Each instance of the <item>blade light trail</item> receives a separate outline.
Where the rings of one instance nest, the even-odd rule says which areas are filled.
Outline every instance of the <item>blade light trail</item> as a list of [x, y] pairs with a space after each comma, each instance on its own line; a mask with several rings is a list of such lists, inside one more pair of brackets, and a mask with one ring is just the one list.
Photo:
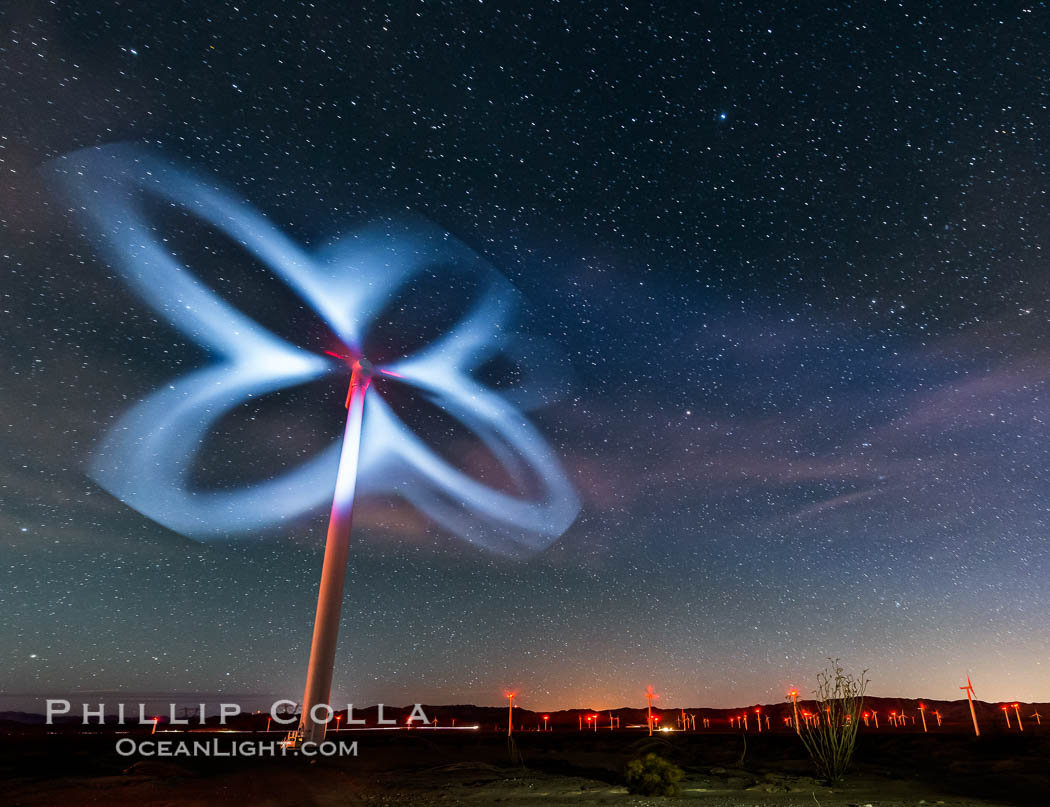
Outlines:
[[[487, 261], [448, 233], [421, 220], [375, 224], [341, 235], [315, 254], [300, 247], [261, 214], [221, 185], [139, 147], [115, 145], [82, 150], [53, 161], [49, 166], [79, 213], [88, 219], [101, 251], [117, 274], [164, 319], [213, 357], [211, 363], [163, 383], [125, 412], [101, 442], [91, 462], [91, 476], [111, 494], [168, 528], [202, 541], [258, 536], [261, 530], [283, 527], [288, 520], [327, 505], [341, 460], [338, 440], [299, 464], [258, 483], [198, 489], [192, 482], [198, 452], [222, 419], [250, 401], [321, 378], [334, 370], [329, 358], [273, 334], [214, 291], [181, 260], [142, 202], [150, 198], [189, 213], [259, 261], [326, 324], [354, 358], [362, 355], [369, 328], [406, 282], [440, 264], [477, 278], [480, 290], [460, 319], [427, 346], [375, 371], [421, 393], [468, 429], [518, 485], [518, 493], [503, 492], [461, 471], [420, 438], [377, 393], [367, 396], [368, 430], [362, 435], [357, 466], [356, 495], [401, 497], [443, 528], [480, 548], [517, 556], [545, 549], [573, 523], [580, 501], [553, 450], [521, 409], [550, 401], [558, 379], [549, 362], [538, 369], [523, 345], [532, 344], [514, 330], [518, 295]], [[531, 397], [486, 386], [475, 375], [491, 359], [502, 354], [520, 365]], [[330, 357], [346, 361], [348, 357], [326, 350]]]

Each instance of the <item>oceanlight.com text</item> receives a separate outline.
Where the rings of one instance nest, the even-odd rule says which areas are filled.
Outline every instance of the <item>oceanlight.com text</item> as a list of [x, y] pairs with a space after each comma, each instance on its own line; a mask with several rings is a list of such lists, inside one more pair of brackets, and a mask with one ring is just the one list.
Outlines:
[[305, 742], [295, 748], [282, 741], [234, 741], [224, 742], [217, 738], [191, 741], [181, 740], [136, 740], [132, 738], [122, 738], [116, 742], [115, 749], [118, 754], [125, 757], [136, 756], [162, 758], [191, 757], [280, 757], [301, 755], [308, 757], [356, 757], [358, 753], [358, 743], [341, 741]]

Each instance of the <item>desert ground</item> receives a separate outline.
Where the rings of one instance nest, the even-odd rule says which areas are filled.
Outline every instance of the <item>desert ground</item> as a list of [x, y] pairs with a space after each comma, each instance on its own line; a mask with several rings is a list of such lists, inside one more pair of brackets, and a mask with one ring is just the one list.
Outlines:
[[[855, 766], [844, 782], [832, 788], [817, 780], [798, 739], [788, 732], [747, 735], [729, 732], [647, 736], [645, 731], [519, 733], [510, 746], [506, 735], [493, 731], [403, 731], [354, 733], [359, 755], [341, 758], [197, 758], [161, 761], [121, 757], [116, 752], [112, 735], [26, 733], [2, 737], [0, 763], [5, 804], [11, 807], [55, 805], [304, 805], [508, 805], [643, 805], [687, 801], [715, 807], [734, 805], [847, 807], [906, 805], [1050, 805], [1050, 731], [992, 735], [978, 739], [960, 732], [931, 735], [916, 733], [870, 734], [859, 737]], [[623, 785], [623, 771], [627, 760], [653, 750], [686, 770], [679, 798], [631, 796]]]

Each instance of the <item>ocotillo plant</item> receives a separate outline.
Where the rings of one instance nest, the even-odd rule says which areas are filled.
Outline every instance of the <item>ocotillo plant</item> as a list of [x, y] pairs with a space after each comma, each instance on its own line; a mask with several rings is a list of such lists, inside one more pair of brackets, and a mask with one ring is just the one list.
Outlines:
[[829, 716], [826, 722], [821, 720], [807, 721], [799, 735], [819, 774], [832, 783], [841, 780], [852, 761], [865, 691], [869, 681], [866, 677], [867, 669], [857, 676], [845, 672], [838, 659], [829, 659], [830, 665], [817, 675], [817, 686], [814, 692], [818, 715], [822, 712]]

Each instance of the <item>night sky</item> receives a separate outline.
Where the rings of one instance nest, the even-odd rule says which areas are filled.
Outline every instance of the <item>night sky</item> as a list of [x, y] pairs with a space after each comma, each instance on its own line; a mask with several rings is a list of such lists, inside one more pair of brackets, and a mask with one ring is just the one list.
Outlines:
[[[474, 248], [522, 292], [526, 355], [498, 375], [520, 381], [538, 366], [547, 405], [528, 414], [556, 451], [582, 502], [579, 517], [550, 549], [525, 559], [490, 554], [440, 528], [397, 499], [363, 504], [354, 537], [332, 702], [500, 703], [507, 688], [528, 708], [640, 706], [651, 683], [665, 706], [780, 702], [791, 685], [808, 692], [827, 656], [869, 673], [873, 695], [956, 698], [969, 671], [979, 699], [1050, 700], [1050, 326], [1047, 11], [1045, 5], [847, 3], [805, 9], [754, 4], [453, 3], [108, 3], [20, 1], [10, 4], [0, 50], [0, 354], [0, 689], [23, 707], [79, 691], [133, 702], [140, 692], [301, 698], [327, 514], [323, 509], [246, 539], [202, 543], [162, 527], [101, 489], [86, 472], [101, 437], [139, 398], [212, 359], [119, 280], [67, 199], [45, 178], [49, 161], [83, 147], [130, 142], [220, 182], [307, 248], [374, 221], [426, 220]], [[243, 406], [208, 438], [193, 479], [208, 489], [266, 479], [311, 455], [341, 432], [346, 379], [338, 375]], [[178, 210], [156, 206], [157, 235], [240, 310], [312, 349], [328, 346], [326, 326], [239, 245]], [[372, 335], [369, 350], [393, 356], [440, 330], [468, 292], [437, 281], [407, 291]], [[423, 401], [398, 404], [436, 451], [485, 477], [475, 438]]]

